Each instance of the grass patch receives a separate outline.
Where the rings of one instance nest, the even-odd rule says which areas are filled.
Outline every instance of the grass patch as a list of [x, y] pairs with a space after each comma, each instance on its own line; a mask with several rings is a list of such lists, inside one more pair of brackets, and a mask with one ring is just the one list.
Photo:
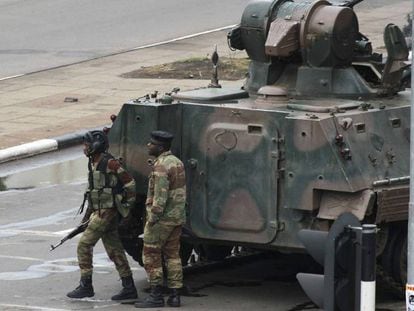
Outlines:
[[[122, 74], [121, 77], [131, 79], [195, 79], [210, 80], [213, 72], [213, 66], [210, 58], [193, 57], [185, 60], [148, 67], [143, 67], [137, 70]], [[218, 72], [219, 80], [239, 80], [245, 78], [248, 70], [249, 59], [245, 58], [234, 58], [220, 57], [218, 65]]]

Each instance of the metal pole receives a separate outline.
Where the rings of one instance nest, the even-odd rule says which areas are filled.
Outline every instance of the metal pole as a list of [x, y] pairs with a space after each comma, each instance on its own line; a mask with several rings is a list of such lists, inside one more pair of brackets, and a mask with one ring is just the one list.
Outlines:
[[[411, 180], [410, 185], [409, 208], [408, 226], [407, 249], [407, 275], [406, 298], [406, 303], [407, 311], [414, 307], [414, 302], [413, 304], [409, 303], [414, 292], [414, 209], [413, 211], [414, 203], [414, 136], [414, 104], [413, 91], [414, 85], [413, 80], [413, 76], [414, 70], [412, 65], [411, 67], [411, 107], [410, 111], [411, 115], [410, 128], [410, 176]], [[413, 47], [413, 37], [414, 31], [412, 26], [411, 45], [411, 50]], [[412, 1], [412, 13], [414, 18], [414, 1]], [[412, 64], [412, 57], [411, 62]]]
[[355, 235], [354, 247], [355, 263], [355, 297], [354, 310], [357, 311], [361, 311], [361, 283], [362, 275], [361, 277], [362, 269], [362, 261], [361, 256], [362, 258], [362, 227], [360, 226], [358, 227], [353, 227], [351, 228], [353, 231]]
[[361, 252], [361, 281], [360, 304], [360, 311], [375, 311], [375, 304], [376, 262], [376, 225], [372, 224], [364, 224], [362, 227]]

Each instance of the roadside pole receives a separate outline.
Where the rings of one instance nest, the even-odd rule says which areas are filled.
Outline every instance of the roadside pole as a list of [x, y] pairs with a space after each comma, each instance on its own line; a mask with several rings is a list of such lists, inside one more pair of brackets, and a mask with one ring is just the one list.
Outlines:
[[360, 311], [375, 311], [376, 285], [376, 242], [377, 226], [374, 224], [362, 224], [361, 247], [361, 275], [360, 279], [361, 283], [360, 288]]
[[[414, 310], [414, 251], [414, 182], [413, 183], [414, 177], [414, 102], [413, 91], [414, 85], [413, 80], [413, 76], [414, 70], [412, 65], [411, 68], [411, 106], [410, 113], [411, 111], [410, 126], [410, 185], [409, 208], [408, 228], [407, 247], [407, 273], [406, 296], [406, 307], [407, 311]], [[412, 24], [411, 45], [412, 50], [414, 46], [413, 42], [414, 28]], [[414, 1], [412, 1], [412, 15], [414, 18]], [[411, 61], [412, 64], [412, 58]]]

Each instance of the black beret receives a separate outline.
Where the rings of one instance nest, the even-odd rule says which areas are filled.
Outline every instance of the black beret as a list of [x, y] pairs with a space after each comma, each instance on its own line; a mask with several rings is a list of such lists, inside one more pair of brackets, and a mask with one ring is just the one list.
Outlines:
[[151, 141], [153, 141], [157, 143], [163, 143], [167, 144], [171, 143], [172, 139], [174, 138], [173, 134], [170, 133], [166, 131], [156, 130], [158, 131], [155, 131], [151, 132]]

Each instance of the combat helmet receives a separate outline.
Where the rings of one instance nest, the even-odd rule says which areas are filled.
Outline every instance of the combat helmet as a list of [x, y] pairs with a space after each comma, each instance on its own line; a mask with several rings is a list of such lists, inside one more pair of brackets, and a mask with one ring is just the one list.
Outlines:
[[92, 131], [88, 131], [84, 136], [84, 144], [88, 144], [87, 155], [91, 156], [98, 153], [102, 153], [106, 152], [109, 147], [108, 140], [106, 134], [102, 131], [98, 130], [94, 130]]

